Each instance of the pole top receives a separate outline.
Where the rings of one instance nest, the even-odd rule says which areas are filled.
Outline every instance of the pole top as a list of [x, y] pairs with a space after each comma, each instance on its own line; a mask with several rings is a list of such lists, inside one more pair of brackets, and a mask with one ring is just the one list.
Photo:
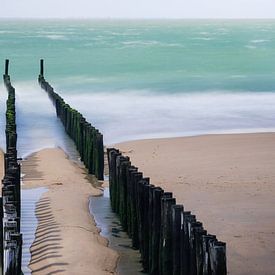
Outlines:
[[7, 76], [8, 75], [9, 67], [9, 59], [6, 59], [5, 62], [5, 75]]
[[43, 78], [44, 74], [44, 59], [40, 59], [40, 76], [42, 76]]

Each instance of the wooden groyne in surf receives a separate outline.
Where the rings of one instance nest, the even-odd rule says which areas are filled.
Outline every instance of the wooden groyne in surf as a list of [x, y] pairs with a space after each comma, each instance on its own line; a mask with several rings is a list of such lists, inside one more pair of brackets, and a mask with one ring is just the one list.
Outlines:
[[20, 171], [20, 164], [18, 163], [17, 152], [16, 112], [15, 109], [15, 90], [11, 83], [9, 73], [8, 75], [9, 60], [6, 60], [5, 66], [4, 83], [8, 92], [8, 98], [6, 104], [7, 107], [6, 112], [6, 128], [5, 132], [6, 136], [6, 152], [4, 156], [4, 177], [2, 181], [1, 216], [1, 228], [0, 232], [1, 254], [1, 270], [3, 275], [17, 275], [22, 274], [21, 270], [22, 248], [22, 235], [20, 232], [21, 204]]
[[[161, 188], [150, 184], [150, 179], [144, 177], [142, 172], [138, 171], [138, 168], [132, 165], [130, 159], [115, 148], [109, 148], [107, 152], [109, 169], [110, 197], [112, 209], [119, 215], [122, 225], [132, 241], [132, 247], [140, 251], [144, 272], [155, 275], [223, 275], [227, 273], [226, 260], [226, 244], [217, 240], [216, 236], [208, 234], [202, 225], [190, 211], [186, 211], [183, 205], [176, 204], [176, 200], [171, 192], [166, 192]], [[11, 84], [8, 69], [9, 63], [7, 59], [5, 69], [4, 80], [8, 93], [6, 120], [6, 138], [5, 173], [2, 191], [3, 196], [0, 201], [1, 205], [1, 219], [2, 223], [0, 235], [2, 273], [6, 275], [16, 275], [21, 273], [22, 236], [20, 232], [20, 166], [18, 162], [16, 146], [17, 136], [16, 132], [15, 91]], [[76, 110], [72, 108], [55, 92], [53, 88], [44, 78], [44, 68], [42, 59], [40, 65], [40, 74], [38, 80], [42, 88], [47, 92], [55, 107], [57, 115], [61, 120], [68, 135], [72, 138], [89, 173], [94, 174], [99, 180], [103, 180], [104, 158], [103, 135], [96, 129]]]
[[[110, 198], [113, 211], [119, 215], [123, 227], [132, 240], [132, 247], [139, 250], [141, 254], [141, 261], [145, 272], [154, 275], [227, 275], [226, 256], [226, 244], [217, 240], [216, 236], [208, 234], [203, 225], [190, 211], [186, 211], [183, 205], [176, 204], [176, 200], [171, 192], [166, 192], [161, 188], [150, 184], [150, 178], [144, 178], [142, 172], [139, 172], [137, 167], [132, 165], [130, 159], [115, 148], [109, 148], [107, 151], [109, 170]], [[70, 137], [74, 140], [83, 161], [90, 173], [95, 174], [99, 179], [103, 179], [103, 142], [102, 135], [86, 121], [80, 113], [69, 106], [54, 90], [44, 78], [44, 70], [43, 61], [41, 59], [39, 81], [42, 88], [47, 91], [55, 106], [57, 113]]]
[[226, 260], [226, 244], [217, 240], [216, 236], [208, 234], [204, 228], [202, 223], [196, 220], [196, 216], [185, 210], [183, 205], [177, 205], [176, 200], [171, 192], [166, 192], [161, 188], [150, 184], [149, 178], [144, 178], [142, 172], [139, 172], [137, 167], [132, 165], [129, 157], [123, 156], [121, 152], [114, 148], [107, 148], [109, 171], [110, 195], [112, 209], [119, 215], [122, 225], [132, 240], [132, 246], [140, 251], [142, 264], [145, 272], [154, 275], [223, 275], [227, 274]]
[[103, 135], [84, 118], [81, 113], [76, 110], [72, 108], [65, 102], [63, 98], [56, 93], [51, 85], [45, 80], [44, 75], [44, 63], [42, 59], [40, 62], [40, 73], [38, 79], [40, 86], [47, 92], [53, 103], [56, 109], [56, 113], [62, 122], [67, 133], [71, 137], [74, 142], [83, 162], [88, 170], [89, 173], [94, 175], [100, 180], [104, 180], [104, 154], [103, 139]]

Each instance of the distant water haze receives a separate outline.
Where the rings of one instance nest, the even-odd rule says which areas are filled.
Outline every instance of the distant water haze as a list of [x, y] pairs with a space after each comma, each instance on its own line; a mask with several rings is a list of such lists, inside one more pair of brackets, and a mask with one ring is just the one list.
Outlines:
[[[219, 133], [242, 132], [274, 131], [275, 127], [275, 62], [274, 64], [275, 20], [239, 21], [213, 20], [147, 20], [143, 21], [107, 20], [60, 20], [26, 21], [2, 20], [0, 26], [0, 55], [2, 62], [7, 57], [11, 61], [10, 74], [17, 93], [19, 143], [25, 148], [24, 155], [41, 147], [58, 146], [71, 146], [65, 141], [66, 136], [55, 116], [55, 112], [45, 92], [41, 91], [37, 83], [39, 59], [45, 58], [45, 77], [70, 104], [84, 114], [88, 120], [103, 132], [106, 144], [134, 139]], [[1, 96], [0, 103], [4, 108], [5, 97]], [[2, 132], [4, 128], [4, 121], [0, 121]], [[6, 94], [3, 86], [1, 94]]]

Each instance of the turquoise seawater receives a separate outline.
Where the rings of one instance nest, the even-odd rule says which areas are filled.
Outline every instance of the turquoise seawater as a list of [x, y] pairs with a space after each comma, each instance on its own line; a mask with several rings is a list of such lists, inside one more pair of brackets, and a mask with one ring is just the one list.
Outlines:
[[[91, 21], [85, 20], [0, 20], [0, 59], [4, 65], [4, 59], [10, 58], [10, 74], [18, 96], [17, 102], [18, 112], [19, 142], [28, 151], [55, 144], [61, 145], [57, 141], [63, 134], [47, 97], [37, 84], [40, 57], [45, 60], [45, 77], [70, 104], [81, 112], [97, 127], [103, 132], [106, 144], [133, 139], [204, 134], [212, 133], [274, 131], [275, 127], [275, 46], [275, 21], [265, 20], [252, 21], [200, 20], [148, 20], [144, 21], [106, 20]], [[1, 92], [0, 103], [3, 107], [5, 94], [3, 86]], [[1, 114], [1, 124], [3, 129], [3, 115]]]

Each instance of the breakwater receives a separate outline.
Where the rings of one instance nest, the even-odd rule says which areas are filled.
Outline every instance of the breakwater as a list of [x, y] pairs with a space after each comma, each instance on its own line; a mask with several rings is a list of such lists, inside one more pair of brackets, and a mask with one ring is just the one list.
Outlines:
[[1, 256], [1, 270], [3, 275], [17, 275], [21, 274], [22, 244], [22, 235], [20, 232], [21, 206], [20, 168], [17, 156], [17, 142], [16, 121], [15, 98], [15, 90], [11, 83], [9, 73], [8, 75], [9, 60], [6, 60], [5, 65], [5, 74], [3, 75], [4, 83], [8, 92], [8, 98], [6, 102], [6, 127], [5, 131], [6, 137], [6, 152], [4, 156], [4, 177], [2, 181], [1, 215], [1, 225], [0, 240], [1, 250], [0, 248]]
[[89, 174], [94, 174], [99, 180], [103, 180], [104, 174], [104, 154], [103, 139], [103, 135], [84, 118], [81, 113], [74, 109], [68, 104], [64, 100], [61, 96], [56, 93], [51, 85], [45, 80], [44, 75], [44, 63], [42, 59], [40, 62], [40, 73], [38, 79], [40, 85], [48, 94], [53, 103], [56, 108], [56, 113], [62, 122], [67, 133], [71, 137], [74, 142], [82, 160], [88, 170]]
[[185, 210], [183, 205], [176, 204], [176, 200], [171, 192], [166, 192], [161, 188], [150, 184], [150, 178], [144, 178], [142, 172], [139, 172], [137, 167], [132, 165], [129, 157], [123, 156], [121, 152], [114, 148], [107, 148], [109, 171], [110, 195], [111, 204], [113, 211], [119, 215], [122, 225], [132, 240], [132, 246], [140, 251], [142, 264], [145, 272], [155, 275], [197, 275], [199, 274], [208, 275], [212, 274], [221, 275], [227, 274], [226, 259], [226, 244], [217, 240], [216, 236], [207, 233], [202, 223], [196, 220], [196, 216], [189, 211]]
[[[166, 192], [161, 188], [150, 184], [150, 179], [144, 177], [138, 168], [132, 165], [129, 157], [122, 155], [120, 151], [110, 147], [107, 151], [110, 176], [110, 198], [112, 210], [120, 217], [122, 227], [127, 233], [131, 239], [131, 246], [135, 249], [140, 251], [143, 269], [145, 273], [162, 275], [175, 274], [185, 275], [210, 274], [223, 275], [227, 273], [226, 262], [226, 244], [217, 240], [216, 236], [207, 233], [202, 224], [190, 211], [186, 211], [182, 205], [177, 204], [172, 192]], [[11, 84], [8, 72], [8, 63], [7, 59], [4, 77], [4, 81], [8, 91], [6, 119], [6, 141], [7, 145], [5, 157], [5, 177], [3, 181], [3, 210], [2, 214], [3, 226], [3, 248], [2, 267], [6, 274], [21, 274], [22, 237], [20, 230], [20, 166], [18, 162], [16, 147], [17, 136], [16, 132], [15, 91]], [[103, 179], [104, 160], [103, 137], [79, 112], [72, 108], [58, 95], [44, 77], [44, 65], [41, 59], [39, 81], [42, 88], [47, 92], [55, 107], [57, 115], [62, 122], [66, 131], [75, 143], [82, 160], [90, 173], [94, 174], [99, 180]]]

